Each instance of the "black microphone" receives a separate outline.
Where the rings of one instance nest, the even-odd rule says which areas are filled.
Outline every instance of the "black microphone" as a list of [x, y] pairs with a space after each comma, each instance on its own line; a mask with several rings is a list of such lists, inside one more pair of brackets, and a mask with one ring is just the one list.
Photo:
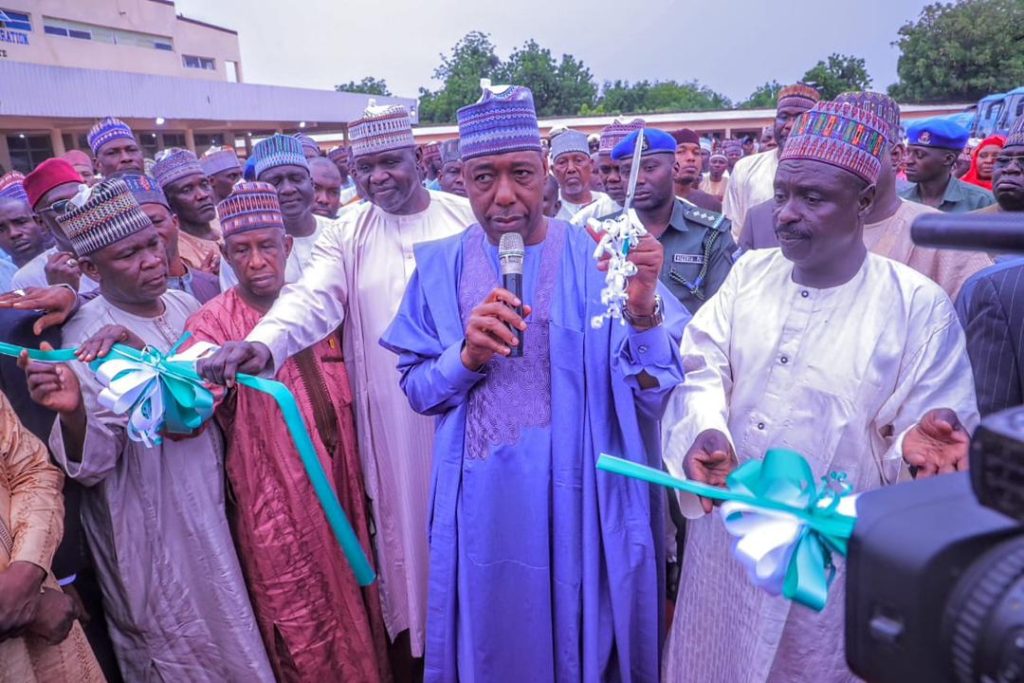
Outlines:
[[988, 214], [966, 213], [953, 214], [949, 213], [922, 214], [915, 219], [911, 227], [911, 237], [915, 244], [936, 248], [1001, 252], [1024, 253], [1024, 213], [1006, 212]]
[[[521, 301], [523, 296], [522, 289], [523, 266], [525, 257], [525, 250], [522, 236], [517, 233], [506, 233], [501, 236], [499, 247], [499, 262], [503, 288], [510, 292]], [[517, 337], [518, 344], [510, 347], [510, 357], [523, 357], [524, 332], [514, 327], [509, 326], [510, 331]], [[520, 317], [524, 314], [522, 305], [513, 308]]]

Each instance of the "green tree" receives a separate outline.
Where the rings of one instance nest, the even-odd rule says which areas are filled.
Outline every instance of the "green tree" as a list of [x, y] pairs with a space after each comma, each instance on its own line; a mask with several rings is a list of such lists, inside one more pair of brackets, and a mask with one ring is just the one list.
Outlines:
[[949, 4], [936, 3], [925, 7], [918, 19], [904, 24], [899, 30], [896, 45], [902, 50], [897, 69], [900, 82], [889, 88], [889, 94], [899, 100], [909, 102], [974, 101], [988, 94], [1018, 87], [1024, 82], [1024, 3], [1020, 0], [962, 0]]
[[748, 99], [738, 105], [739, 109], [760, 109], [769, 108], [774, 109], [776, 105], [778, 93], [782, 86], [776, 80], [767, 82], [755, 89]]
[[847, 91], [862, 91], [871, 89], [872, 80], [867, 71], [864, 59], [835, 53], [828, 57], [826, 61], [820, 61], [805, 73], [802, 82], [812, 85], [818, 89], [823, 99], [830, 100]]
[[508, 59], [496, 69], [496, 79], [502, 83], [522, 85], [531, 88], [539, 117], [578, 114], [584, 106], [592, 106], [598, 89], [590, 72], [584, 64], [570, 55], [562, 55], [560, 62], [556, 62], [549, 49], [540, 47], [533, 39], [511, 53]]
[[600, 97], [595, 107], [586, 107], [580, 112], [586, 114], [637, 114], [676, 111], [700, 111], [732, 108], [732, 104], [728, 98], [695, 81], [680, 83], [671, 80], [650, 82], [646, 80], [635, 82], [617, 80], [604, 83]]
[[480, 78], [494, 78], [501, 63], [495, 52], [495, 48], [487, 34], [475, 30], [463, 37], [453, 48], [449, 55], [441, 55], [441, 63], [434, 71], [433, 78], [442, 82], [442, 87], [435, 91], [420, 87], [419, 120], [426, 123], [450, 123], [456, 120], [455, 114], [459, 108], [480, 99]]
[[344, 92], [386, 96], [392, 95], [384, 79], [379, 79], [369, 76], [363, 78], [360, 82], [350, 81], [347, 83], [336, 85], [335, 90]]

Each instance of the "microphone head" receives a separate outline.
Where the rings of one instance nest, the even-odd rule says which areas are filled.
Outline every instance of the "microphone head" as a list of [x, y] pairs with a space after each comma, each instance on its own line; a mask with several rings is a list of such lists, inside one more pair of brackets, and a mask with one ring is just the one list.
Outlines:
[[525, 257], [525, 249], [522, 236], [518, 233], [511, 232], [503, 234], [500, 239], [498, 252], [501, 275], [519, 274], [523, 274], [523, 264]]

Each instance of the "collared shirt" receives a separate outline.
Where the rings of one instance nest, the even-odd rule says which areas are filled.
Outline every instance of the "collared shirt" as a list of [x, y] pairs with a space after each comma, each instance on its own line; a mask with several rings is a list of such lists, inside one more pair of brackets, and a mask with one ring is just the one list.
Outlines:
[[[703, 303], [715, 293], [730, 271], [736, 246], [731, 234], [729, 221], [721, 214], [703, 209], [677, 197], [674, 204], [669, 224], [659, 239], [664, 249], [664, 260], [660, 279], [692, 315]], [[610, 218], [616, 217], [621, 211], [614, 214]]]
[[[994, 196], [989, 190], [964, 182], [956, 177], [950, 177], [940, 204], [937, 208], [941, 211], [952, 213], [961, 213], [976, 210], [996, 203]], [[921, 197], [918, 184], [914, 184], [905, 190], [899, 192], [900, 196], [908, 200], [920, 203], [925, 203]]]

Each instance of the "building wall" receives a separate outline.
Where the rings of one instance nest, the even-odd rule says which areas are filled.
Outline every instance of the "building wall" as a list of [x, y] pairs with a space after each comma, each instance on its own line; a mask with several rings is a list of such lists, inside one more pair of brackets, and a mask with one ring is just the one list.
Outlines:
[[[0, 0], [0, 9], [29, 14], [32, 31], [8, 31], [6, 36], [0, 34], [0, 59], [50, 65], [133, 72], [188, 78], [225, 81], [229, 79], [226, 62], [231, 61], [238, 65], [238, 80], [242, 81], [238, 34], [177, 17], [173, 3], [162, 0]], [[55, 19], [168, 38], [173, 47], [170, 51], [147, 47], [103, 42], [49, 34], [43, 30], [47, 18]], [[187, 68], [183, 62], [183, 55], [212, 58], [216, 69]]]

